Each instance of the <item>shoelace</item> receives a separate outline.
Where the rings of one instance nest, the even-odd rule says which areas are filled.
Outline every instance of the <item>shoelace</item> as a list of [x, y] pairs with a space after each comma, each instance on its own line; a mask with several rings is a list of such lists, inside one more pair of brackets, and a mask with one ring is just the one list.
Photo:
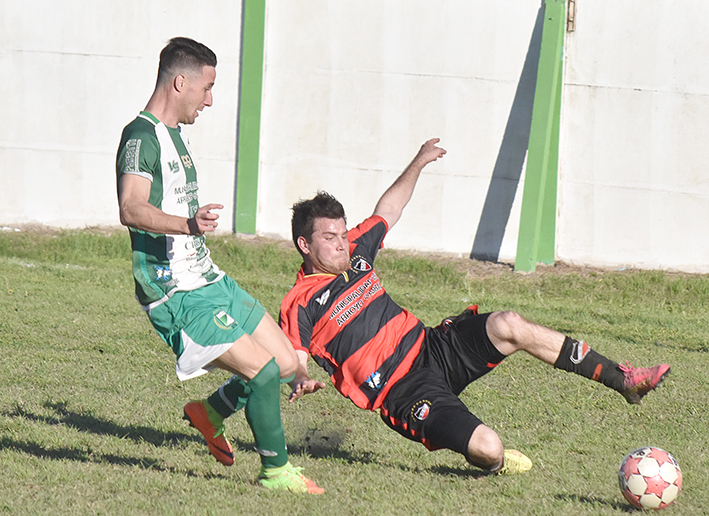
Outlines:
[[289, 476], [295, 476], [301, 478], [303, 478], [301, 474], [301, 472], [305, 469], [302, 467], [291, 466], [280, 473], [271, 477], [266, 476], [265, 478], [271, 478], [278, 477], [282, 475]]
[[301, 476], [301, 472], [305, 469], [302, 467], [297, 467], [293, 466], [282, 473], [288, 473], [293, 474], [297, 476]]
[[224, 423], [222, 423], [213, 437], [215, 438], [218, 437], [223, 434], [225, 430], [225, 426]]
[[635, 369], [629, 361], [626, 361], [625, 364], [619, 364], [619, 368], [627, 377], [629, 372], [631, 377], [635, 374], [634, 373]]

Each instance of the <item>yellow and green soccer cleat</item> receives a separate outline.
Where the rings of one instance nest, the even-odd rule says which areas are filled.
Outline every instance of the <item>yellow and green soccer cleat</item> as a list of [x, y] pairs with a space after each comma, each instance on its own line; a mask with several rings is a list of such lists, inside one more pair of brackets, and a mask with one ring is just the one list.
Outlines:
[[292, 466], [289, 462], [285, 465], [278, 468], [261, 468], [261, 472], [258, 478], [258, 482], [265, 488], [279, 490], [287, 490], [293, 493], [324, 494], [324, 489], [316, 485], [313, 481], [301, 474], [302, 468]]
[[504, 449], [504, 459], [502, 468], [497, 471], [498, 474], [510, 475], [524, 473], [530, 470], [533, 465], [530, 459], [519, 451], [511, 449]]

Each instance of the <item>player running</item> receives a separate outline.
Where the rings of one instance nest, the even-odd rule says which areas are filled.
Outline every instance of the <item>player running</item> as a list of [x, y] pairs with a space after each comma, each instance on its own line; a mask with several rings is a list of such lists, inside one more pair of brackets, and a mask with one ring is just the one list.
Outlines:
[[585, 343], [529, 321], [513, 311], [478, 314], [476, 306], [469, 307], [462, 314], [443, 321], [437, 328], [427, 328], [413, 315], [396, 304], [384, 290], [372, 265], [385, 236], [399, 219], [412, 194], [421, 171], [429, 163], [442, 157], [447, 151], [437, 146], [438, 138], [425, 142], [412, 162], [380, 198], [371, 217], [348, 232], [343, 206], [326, 192], [293, 205], [292, 228], [293, 241], [304, 259], [295, 284], [281, 304], [280, 324], [299, 356], [299, 367], [291, 386], [290, 402], [326, 386], [310, 378], [306, 369], [309, 354], [327, 372], [338, 391], [361, 409], [377, 410], [386, 424], [405, 437], [424, 444], [429, 450], [446, 448], [463, 454], [469, 463], [486, 471], [511, 474], [528, 471], [532, 466], [531, 460], [518, 451], [504, 448], [499, 436], [468, 410], [458, 397], [466, 386], [490, 371], [512, 353], [522, 350], [555, 367], [598, 381], [622, 394], [628, 402], [637, 404], [651, 390], [655, 389], [671, 370], [667, 363], [648, 368], [633, 368], [630, 364], [620, 365], [595, 352]]
[[181, 381], [192, 378], [217, 367], [235, 375], [207, 399], [188, 403], [184, 408], [184, 417], [205, 436], [210, 451], [219, 462], [230, 467], [234, 462], [233, 449], [224, 436], [224, 419], [243, 407], [263, 464], [257, 481], [266, 488], [320, 494], [324, 491], [289, 463], [280, 411], [280, 379], [293, 376], [298, 360], [287, 339], [265, 308], [215, 265], [205, 244], [204, 234], [216, 230], [218, 215], [211, 211], [224, 208], [218, 203], [199, 207], [196, 168], [180, 124], [192, 124], [203, 109], [212, 105], [212, 89], [216, 76], [216, 56], [209, 48], [191, 39], [174, 37], [161, 53], [156, 87], [144, 111], [124, 129], [117, 157], [118, 192], [121, 222], [129, 227], [133, 253], [133, 270], [137, 298], [160, 336], [172, 349], [177, 356], [176, 372]]

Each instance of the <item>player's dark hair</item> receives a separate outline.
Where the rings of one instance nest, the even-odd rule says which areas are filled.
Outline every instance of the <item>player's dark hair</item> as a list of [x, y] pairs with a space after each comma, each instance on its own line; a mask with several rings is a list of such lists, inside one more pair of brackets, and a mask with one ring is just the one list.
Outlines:
[[346, 221], [345, 211], [342, 205], [335, 197], [324, 191], [318, 191], [317, 195], [311, 199], [299, 201], [293, 205], [292, 210], [293, 214], [291, 223], [292, 229], [292, 238], [296, 248], [303, 255], [298, 245], [297, 241], [300, 236], [303, 236], [307, 242], [311, 242], [314, 229], [315, 219], [319, 218], [338, 219], [342, 218]]
[[157, 80], [158, 84], [170, 80], [178, 74], [184, 72], [201, 72], [204, 66], [209, 66], [216, 67], [217, 63], [217, 59], [215, 53], [203, 44], [188, 38], [182, 37], [176, 37], [171, 39], [161, 52]]

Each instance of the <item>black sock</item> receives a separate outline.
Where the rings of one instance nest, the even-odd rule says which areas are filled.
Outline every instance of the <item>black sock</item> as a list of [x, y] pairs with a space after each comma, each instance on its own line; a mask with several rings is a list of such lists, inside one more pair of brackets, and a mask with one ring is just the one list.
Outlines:
[[625, 388], [625, 377], [618, 364], [610, 360], [591, 349], [584, 341], [579, 341], [566, 337], [560, 353], [554, 367], [578, 374], [582, 376], [599, 382], [619, 392], [623, 392]]

